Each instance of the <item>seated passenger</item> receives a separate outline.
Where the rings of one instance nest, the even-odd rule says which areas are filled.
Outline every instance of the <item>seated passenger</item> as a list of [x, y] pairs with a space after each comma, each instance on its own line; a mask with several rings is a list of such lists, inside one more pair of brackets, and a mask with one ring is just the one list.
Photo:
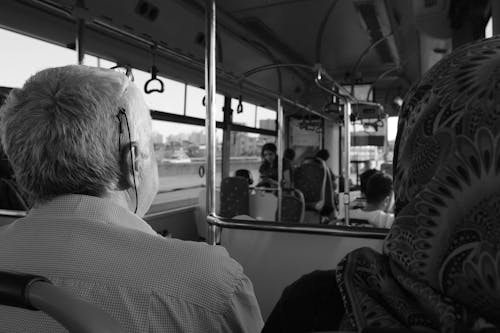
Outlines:
[[[278, 187], [278, 162], [277, 149], [275, 143], [267, 143], [262, 146], [261, 154], [262, 162], [260, 168], [259, 166], [260, 179], [259, 183], [256, 187]], [[282, 185], [286, 188], [291, 187], [291, 179], [290, 170], [291, 168], [289, 162], [285, 159], [283, 159], [282, 174]]]
[[[326, 162], [327, 162], [330, 156], [329, 151], [325, 149], [321, 149], [316, 153], [315, 157]], [[336, 180], [337, 178], [331, 169], [328, 166], [328, 170], [331, 178], [333, 190], [335, 190], [337, 189], [337, 185]]]
[[352, 209], [364, 208], [366, 205], [366, 190], [368, 181], [370, 177], [376, 173], [380, 172], [379, 170], [375, 169], [369, 169], [365, 171], [360, 175], [360, 193], [362, 195], [351, 202], [350, 207]]
[[[44, 70], [31, 77], [20, 90], [13, 90], [1, 110], [1, 140], [20, 184], [34, 204], [26, 217], [0, 229], [0, 269], [42, 275], [70, 293], [97, 305], [117, 320], [127, 332], [259, 332], [263, 324], [251, 282], [243, 273], [242, 267], [230, 257], [224, 248], [196, 242], [188, 242], [160, 237], [142, 218], [154, 199], [158, 185], [158, 176], [151, 135], [152, 121], [140, 90], [122, 74], [114, 71], [80, 66], [68, 66]], [[0, 305], [1, 332], [63, 332], [62, 328], [46, 314]]]
[[498, 332], [500, 325], [500, 273], [500, 237], [496, 236], [500, 230], [500, 179], [499, 175], [500, 147], [500, 118], [497, 113], [500, 108], [500, 38], [496, 37], [465, 45], [455, 50], [434, 66], [407, 94], [400, 113], [398, 133], [394, 153], [395, 206], [396, 219], [384, 242], [383, 254], [365, 247], [349, 253], [338, 266], [337, 279], [353, 330], [362, 331], [368, 327], [379, 327], [411, 330], [415, 332]]
[[384, 211], [391, 199], [392, 191], [393, 190], [392, 179], [387, 175], [381, 172], [375, 172], [368, 180], [366, 191], [366, 204], [364, 208], [361, 208], [349, 210], [349, 217], [355, 219], [367, 220], [370, 225], [380, 228], [390, 228], [394, 220], [394, 215], [389, 213], [384, 212]]
[[253, 184], [253, 179], [252, 175], [249, 170], [245, 169], [239, 169], [235, 171], [235, 177], [240, 177], [248, 179], [248, 184], [251, 185]]
[[294, 186], [294, 174], [297, 167], [297, 166], [294, 162], [296, 154], [294, 150], [291, 148], [286, 148], [283, 154], [283, 165], [287, 164], [289, 166], [290, 172], [289, 170], [290, 176], [291, 184], [290, 188]]

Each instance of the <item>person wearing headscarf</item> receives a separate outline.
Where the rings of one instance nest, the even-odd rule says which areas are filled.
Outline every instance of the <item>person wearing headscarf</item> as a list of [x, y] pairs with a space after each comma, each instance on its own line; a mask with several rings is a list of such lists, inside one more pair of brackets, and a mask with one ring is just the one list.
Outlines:
[[286, 288], [266, 322], [263, 332], [309, 332], [323, 330], [378, 332], [498, 332], [500, 327], [500, 214], [500, 37], [475, 42], [459, 48], [435, 65], [408, 93], [401, 110], [394, 159], [395, 220], [384, 243], [382, 254], [365, 247], [349, 253], [334, 270], [313, 272], [305, 275]]
[[384, 243], [382, 255], [367, 247], [350, 252], [337, 267], [337, 282], [344, 301], [347, 326], [358, 331], [375, 327], [406, 329], [415, 332], [472, 332], [491, 327], [500, 327], [500, 38], [490, 38], [460, 47], [435, 65], [407, 95], [400, 114], [394, 159], [395, 221]]

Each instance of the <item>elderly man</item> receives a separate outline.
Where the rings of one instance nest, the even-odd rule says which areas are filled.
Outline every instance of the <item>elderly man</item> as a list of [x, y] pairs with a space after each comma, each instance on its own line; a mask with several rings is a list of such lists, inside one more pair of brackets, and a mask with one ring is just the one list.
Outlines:
[[[16, 178], [34, 206], [26, 217], [0, 229], [0, 269], [18, 271], [46, 276], [55, 284], [101, 307], [117, 320], [129, 332], [258, 332], [264, 326], [250, 280], [243, 274], [242, 267], [229, 257], [225, 249], [204, 244], [162, 238], [140, 217], [146, 213], [157, 191], [158, 178], [151, 138], [151, 117], [140, 92], [125, 76], [117, 72], [81, 66], [68, 66], [41, 71], [28, 80], [22, 89], [12, 91], [1, 111], [1, 129], [3, 146], [13, 166]], [[0, 306], [0, 320], [3, 332], [58, 332], [64, 330], [49, 317], [41, 313]]]

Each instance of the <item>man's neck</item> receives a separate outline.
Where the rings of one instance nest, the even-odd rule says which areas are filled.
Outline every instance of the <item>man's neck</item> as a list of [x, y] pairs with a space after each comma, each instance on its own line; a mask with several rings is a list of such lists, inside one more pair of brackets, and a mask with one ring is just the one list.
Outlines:
[[128, 191], [109, 191], [102, 197], [112, 201], [116, 204], [132, 212], [133, 212], [133, 208], [131, 208], [131, 204], [132, 200], [131, 199], [128, 195]]

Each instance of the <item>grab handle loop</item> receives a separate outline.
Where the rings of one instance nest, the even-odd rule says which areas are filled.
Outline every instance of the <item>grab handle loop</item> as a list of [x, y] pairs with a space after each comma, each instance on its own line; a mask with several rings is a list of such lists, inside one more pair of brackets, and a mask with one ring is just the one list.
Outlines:
[[243, 112], [242, 97], [242, 95], [240, 95], [238, 99], [237, 112], [238, 114]]
[[[151, 94], [149, 93], [156, 92], [160, 93], [164, 92], [164, 85], [163, 81], [158, 78], [157, 77], [159, 71], [158, 70], [155, 63], [156, 57], [155, 50], [156, 52], [156, 45], [155, 45], [151, 47], [152, 51], [153, 62], [151, 68], [151, 79], [150, 79], [145, 83], [144, 88], [144, 92], [147, 94]], [[149, 87], [151, 83], [155, 82], [156, 80], [159, 84], [159, 88], [151, 87]]]

